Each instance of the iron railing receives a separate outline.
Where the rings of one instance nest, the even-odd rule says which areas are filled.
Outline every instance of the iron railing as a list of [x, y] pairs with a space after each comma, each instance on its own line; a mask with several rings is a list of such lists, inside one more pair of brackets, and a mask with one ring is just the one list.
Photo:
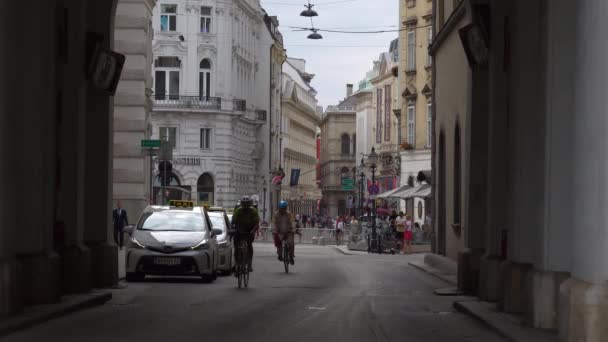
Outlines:
[[159, 107], [172, 108], [190, 108], [213, 109], [221, 109], [221, 98], [217, 97], [196, 96], [186, 95], [167, 95], [155, 94], [155, 106]]
[[238, 99], [234, 99], [233, 102], [233, 107], [234, 111], [239, 111], [243, 112], [246, 111], [246, 100]]

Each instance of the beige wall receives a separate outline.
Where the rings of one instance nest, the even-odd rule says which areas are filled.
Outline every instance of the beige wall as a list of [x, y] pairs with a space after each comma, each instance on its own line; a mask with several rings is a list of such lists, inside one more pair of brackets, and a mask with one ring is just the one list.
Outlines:
[[[465, 201], [467, 197], [465, 179], [467, 169], [465, 161], [467, 160], [466, 138], [468, 134], [465, 120], [467, 116], [467, 103], [469, 96], [470, 73], [467, 60], [458, 35], [458, 29], [468, 22], [465, 16], [443, 41], [435, 56], [436, 70], [436, 86], [435, 90], [436, 102], [436, 115], [435, 134], [437, 146], [436, 163], [438, 170], [436, 170], [436, 189], [443, 188], [440, 184], [444, 181], [445, 193], [437, 192], [437, 213], [435, 213], [436, 229], [445, 225], [446, 239], [446, 254], [449, 258], [456, 259], [458, 252], [464, 248], [464, 239], [467, 222], [463, 222], [465, 218]], [[460, 202], [461, 220], [460, 224], [463, 229], [459, 235], [452, 227], [454, 221], [454, 191], [455, 187], [454, 170], [454, 144], [455, 130], [457, 121], [460, 128], [461, 164], [461, 191]], [[445, 179], [441, 179], [439, 170], [441, 162], [439, 139], [442, 132], [445, 137], [445, 162]], [[445, 221], [440, 223], [438, 215], [442, 208], [441, 201], [445, 197]]]
[[[407, 124], [407, 110], [408, 104], [413, 103], [416, 109], [415, 120], [415, 149], [430, 149], [428, 137], [427, 110], [427, 103], [431, 100], [431, 96], [422, 94], [425, 86], [432, 90], [431, 79], [432, 74], [431, 65], [428, 57], [429, 37], [432, 21], [432, 1], [426, 0], [413, 1], [414, 6], [408, 8], [407, 1], [402, 1], [400, 7], [399, 60], [399, 103], [401, 110], [401, 118], [402, 140], [406, 140], [408, 135]], [[408, 27], [415, 31], [416, 45], [416, 53], [415, 58], [416, 65], [415, 72], [407, 70], [408, 62]], [[407, 100], [402, 95], [408, 86], [416, 92], [416, 97]]]
[[[397, 136], [398, 124], [397, 119], [392, 110], [397, 109], [399, 91], [397, 79], [391, 73], [390, 66], [387, 69], [388, 72], [372, 80], [373, 87], [372, 92], [372, 115], [373, 119], [371, 120], [372, 134], [372, 141], [371, 146], [375, 147], [377, 151], [381, 151], [385, 152], [397, 150]], [[390, 118], [390, 127], [391, 131], [389, 141], [384, 140], [386, 135], [385, 128], [385, 87], [389, 85], [391, 88], [391, 103], [389, 116]], [[376, 118], [378, 105], [381, 105], [382, 125], [382, 133], [381, 142], [379, 145], [376, 140], [377, 122]], [[378, 102], [378, 89], [382, 89], [382, 98], [381, 102]]]

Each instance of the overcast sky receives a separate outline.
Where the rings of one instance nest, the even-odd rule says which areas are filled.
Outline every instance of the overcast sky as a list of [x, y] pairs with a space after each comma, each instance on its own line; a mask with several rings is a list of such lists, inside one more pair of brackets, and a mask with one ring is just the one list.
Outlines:
[[[303, 58], [307, 60], [306, 71], [315, 75], [311, 85], [318, 91], [317, 98], [321, 106], [335, 105], [345, 97], [347, 83], [353, 83], [356, 91], [358, 83], [372, 67], [372, 62], [383, 52], [388, 51], [390, 41], [398, 37], [398, 32], [374, 34], [351, 34], [319, 32], [324, 38], [320, 40], [311, 40], [306, 38], [310, 32], [294, 32], [288, 26], [310, 27], [310, 19], [299, 16], [308, 0], [262, 0], [261, 4], [269, 14], [278, 16], [280, 24], [279, 28], [283, 35], [288, 57]], [[316, 0], [310, 3], [317, 4], [314, 8], [320, 15], [312, 19], [316, 28], [327, 29], [343, 29], [347, 31], [358, 30], [366, 31], [373, 30], [398, 30], [398, 0], [357, 0], [339, 3], [333, 3], [341, 0]]]

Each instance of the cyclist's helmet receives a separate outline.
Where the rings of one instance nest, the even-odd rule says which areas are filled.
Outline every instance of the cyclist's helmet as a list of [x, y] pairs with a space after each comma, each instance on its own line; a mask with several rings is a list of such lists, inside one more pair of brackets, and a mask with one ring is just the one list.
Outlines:
[[288, 206], [288, 202], [284, 200], [282, 200], [281, 202], [280, 200], [279, 207], [281, 209], [286, 209]]
[[241, 206], [245, 207], [249, 207], [253, 205], [253, 200], [248, 196], [244, 196], [241, 200], [240, 202]]

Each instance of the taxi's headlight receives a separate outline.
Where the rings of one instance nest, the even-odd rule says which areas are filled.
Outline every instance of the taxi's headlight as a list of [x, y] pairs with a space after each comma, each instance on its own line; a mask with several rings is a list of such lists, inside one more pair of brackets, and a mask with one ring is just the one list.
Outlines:
[[190, 248], [193, 250], [200, 250], [207, 249], [209, 246], [209, 241], [208, 239], [204, 239], [196, 245]]
[[135, 237], [131, 237], [129, 241], [130, 241], [129, 246], [127, 247], [131, 248], [136, 249], [142, 249], [147, 247], [143, 245], [136, 240]]

